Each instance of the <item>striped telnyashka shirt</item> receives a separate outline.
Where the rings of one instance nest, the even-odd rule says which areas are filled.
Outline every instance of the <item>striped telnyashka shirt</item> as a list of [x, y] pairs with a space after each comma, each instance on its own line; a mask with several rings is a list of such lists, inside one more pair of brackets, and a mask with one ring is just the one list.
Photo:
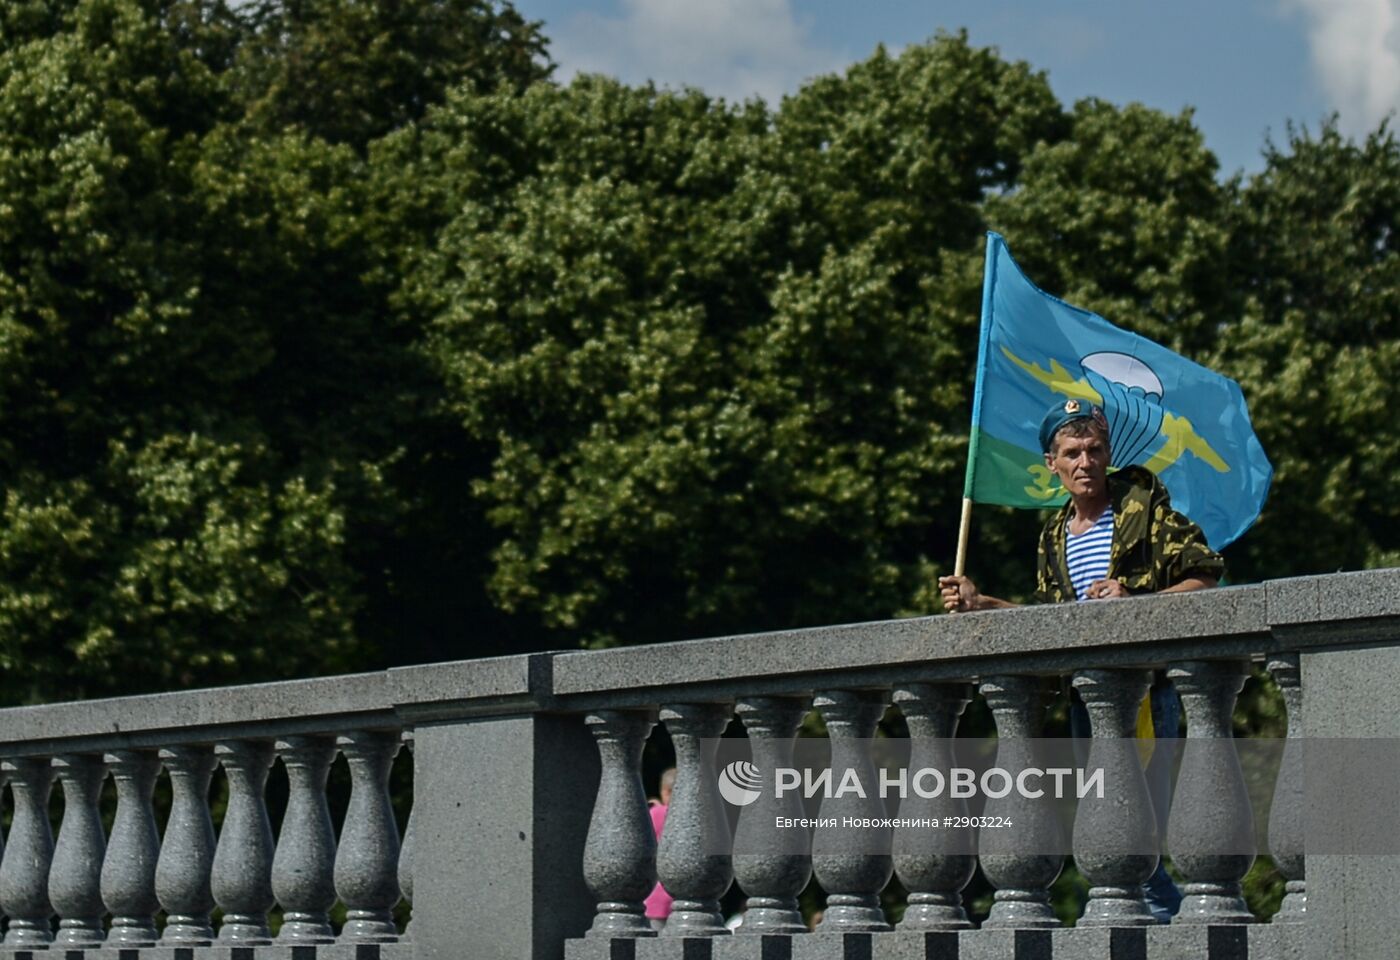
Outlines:
[[1079, 601], [1085, 601], [1087, 588], [1095, 582], [1106, 578], [1108, 572], [1114, 524], [1114, 517], [1111, 505], [1090, 529], [1078, 535], [1066, 531], [1066, 560], [1073, 587]]

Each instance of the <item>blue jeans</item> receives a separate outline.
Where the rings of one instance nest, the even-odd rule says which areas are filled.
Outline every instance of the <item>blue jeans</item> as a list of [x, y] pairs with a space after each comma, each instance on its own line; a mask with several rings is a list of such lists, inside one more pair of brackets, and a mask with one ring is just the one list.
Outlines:
[[[1145, 772], [1148, 790], [1153, 806], [1159, 837], [1165, 840], [1171, 799], [1171, 769], [1178, 746], [1176, 741], [1181, 711], [1180, 701], [1173, 685], [1164, 684], [1153, 687], [1150, 693], [1152, 719], [1156, 746]], [[1179, 910], [1182, 899], [1180, 891], [1160, 860], [1154, 872], [1143, 885], [1144, 900], [1159, 923], [1168, 923]], [[1083, 703], [1075, 698], [1070, 713], [1071, 736], [1077, 739], [1088, 738], [1091, 734], [1089, 719]]]

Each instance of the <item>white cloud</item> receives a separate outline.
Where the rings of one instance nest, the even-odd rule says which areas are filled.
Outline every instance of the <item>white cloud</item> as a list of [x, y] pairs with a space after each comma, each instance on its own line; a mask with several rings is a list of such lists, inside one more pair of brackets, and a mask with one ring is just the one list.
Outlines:
[[1309, 22], [1309, 40], [1314, 68], [1332, 104], [1339, 112], [1343, 131], [1352, 134], [1365, 134], [1400, 106], [1400, 0], [1284, 0], [1287, 8], [1304, 11]]
[[578, 72], [601, 72], [635, 84], [649, 79], [674, 89], [687, 84], [733, 101], [759, 95], [775, 106], [783, 94], [795, 92], [805, 79], [844, 67], [850, 59], [812, 44], [806, 28], [796, 19], [789, 0], [621, 0], [622, 16], [613, 18], [585, 12], [549, 26], [551, 53], [560, 68], [556, 74], [565, 81]]

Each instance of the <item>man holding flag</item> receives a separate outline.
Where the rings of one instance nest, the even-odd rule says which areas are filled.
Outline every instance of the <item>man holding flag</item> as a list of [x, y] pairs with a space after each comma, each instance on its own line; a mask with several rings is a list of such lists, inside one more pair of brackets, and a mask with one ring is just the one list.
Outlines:
[[[1015, 606], [983, 593], [963, 573], [973, 500], [1022, 507], [1062, 506], [1044, 525], [1039, 539], [1036, 599], [1040, 602], [1096, 601], [1146, 593], [1177, 593], [1215, 587], [1225, 572], [1217, 550], [1240, 536], [1258, 518], [1273, 472], [1252, 429], [1241, 391], [1235, 382], [1039, 290], [1019, 270], [1000, 235], [988, 233], [979, 353], [962, 518], [954, 574], [939, 579], [943, 605], [952, 613]], [[1175, 738], [1181, 709], [1173, 689], [1159, 675], [1139, 715], [1139, 737]], [[1166, 923], [1179, 907], [1181, 896], [1160, 862], [1143, 887], [1146, 901], [1156, 919]], [[1170, 785], [1167, 757], [1159, 750], [1147, 773], [1160, 831], [1164, 833]], [[1088, 735], [1087, 714], [1077, 702], [1070, 721], [1075, 737]], [[1184, 512], [1174, 509], [1165, 484], [1170, 483]]]
[[[980, 338], [961, 527], [953, 577], [939, 578], [945, 606], [956, 613], [1011, 605], [980, 593], [963, 574], [972, 502], [1035, 508], [1062, 507], [1041, 536], [1037, 599], [1042, 602], [1107, 599], [1137, 593], [1180, 591], [1215, 586], [1224, 568], [1216, 551], [1240, 536], [1258, 518], [1273, 472], [1251, 427], [1242, 392], [1235, 382], [1129, 331], [1041, 291], [1023, 275], [999, 234], [988, 233]], [[1085, 569], [1099, 574], [1085, 581]]]
[[[1224, 573], [1223, 559], [1209, 547], [1201, 528], [1171, 507], [1166, 489], [1151, 471], [1133, 465], [1110, 475], [1110, 429], [1102, 408], [1070, 399], [1050, 407], [1039, 430], [1046, 465], [1069, 495], [1069, 500], [1045, 525], [1039, 541], [1036, 599], [1040, 602], [1111, 599], [1137, 593], [1192, 591], [1215, 586]], [[1010, 607], [1013, 603], [980, 593], [971, 579], [957, 575], [939, 578], [944, 607], [953, 612]]]

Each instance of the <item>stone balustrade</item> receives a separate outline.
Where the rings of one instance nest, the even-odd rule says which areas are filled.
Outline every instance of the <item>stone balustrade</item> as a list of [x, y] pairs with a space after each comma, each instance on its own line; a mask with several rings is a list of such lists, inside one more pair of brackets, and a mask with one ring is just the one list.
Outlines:
[[[15, 807], [0, 872], [7, 924], [0, 955], [63, 951], [64, 958], [235, 956], [319, 945], [330, 951], [372, 944], [386, 956], [411, 956], [390, 914], [400, 899], [398, 830], [388, 791], [388, 777], [404, 728], [391, 700], [388, 675], [378, 674], [8, 710], [0, 762]], [[336, 831], [328, 804], [327, 775], [339, 755], [350, 768], [349, 806]], [[275, 834], [269, 813], [268, 780], [278, 762], [285, 769], [285, 811]], [[48, 799], [55, 778], [61, 786], [63, 804], [55, 838]], [[329, 913], [339, 901], [347, 920], [334, 930]], [[158, 824], [157, 788], [168, 798]]]
[[[0, 862], [1, 957], [130, 960], [375, 958], [581, 960], [833, 958], [1392, 958], [1388, 897], [1400, 879], [1400, 856], [1307, 855], [1303, 811], [1311, 794], [1295, 746], [1312, 737], [1400, 737], [1400, 570], [1270, 582], [1197, 594], [838, 626], [603, 651], [533, 654], [314, 680], [0, 710], [0, 769], [13, 811]], [[999, 765], [1032, 760], [1049, 699], [1072, 685], [1088, 708], [1090, 765], [1110, 771], [1122, 790], [1101, 802], [1081, 802], [1070, 827], [1015, 794], [988, 800], [982, 812], [1018, 821], [1018, 844], [993, 831], [918, 832], [897, 826], [852, 840], [851, 831], [773, 832], [773, 817], [796, 815], [791, 799], [762, 798], [731, 821], [718, 790], [714, 737], [746, 735], [760, 771], [791, 758], [798, 724], [812, 710], [823, 719], [835, 763], [874, 775], [867, 742], [882, 715], [903, 715], [914, 764], [942, 768], [964, 710], [980, 694], [996, 724]], [[1267, 824], [1252, 824], [1229, 718], [1252, 662], [1270, 670], [1283, 694], [1289, 731]], [[1153, 670], [1165, 671], [1185, 707], [1182, 772], [1164, 837], [1159, 836], [1138, 756], [1126, 739]], [[678, 781], [661, 843], [653, 836], [642, 779], [643, 745], [664, 730], [676, 752]], [[1162, 840], [1182, 881], [1183, 908], [1171, 925], [1156, 925], [1141, 896]], [[1271, 854], [1287, 886], [1282, 908], [1268, 923], [1251, 915], [1240, 887], [1257, 854]], [[1050, 909], [1049, 890], [1065, 864], [1068, 849], [1089, 885], [1086, 907], [1071, 928]], [[658, 937], [641, 904], [659, 876], [675, 897], [675, 913]], [[388, 787], [395, 763], [413, 766], [412, 816], [396, 820]], [[947, 795], [906, 801], [901, 817], [965, 816], [965, 802]], [[989, 914], [976, 925], [962, 895], [978, 868], [994, 890]], [[822, 814], [881, 819], [879, 800], [849, 796], [824, 802]], [[813, 879], [826, 894], [823, 920], [808, 932], [796, 900]], [[720, 901], [739, 897], [747, 908], [737, 933], [725, 925]], [[338, 816], [327, 785], [339, 763], [349, 792]], [[892, 890], [908, 905], [897, 919], [887, 910]], [[1240, 849], [1239, 836], [1264, 836], [1261, 850]]]

